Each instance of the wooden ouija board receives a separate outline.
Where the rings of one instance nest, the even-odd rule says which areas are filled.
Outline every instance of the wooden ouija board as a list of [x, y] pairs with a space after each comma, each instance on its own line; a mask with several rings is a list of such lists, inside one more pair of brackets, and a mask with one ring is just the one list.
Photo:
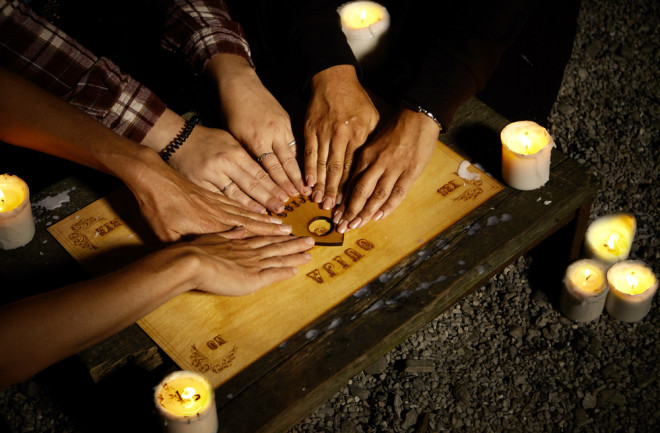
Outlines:
[[[217, 387], [380, 275], [501, 190], [503, 186], [471, 165], [467, 170], [471, 173], [479, 173], [478, 179], [458, 174], [462, 158], [439, 141], [432, 159], [401, 205], [387, 219], [369, 223], [359, 230], [350, 230], [342, 237], [331, 230], [328, 221], [329, 212], [302, 197], [292, 198], [281, 216], [285, 222], [294, 226], [294, 235], [309, 235], [311, 230], [325, 245], [316, 244], [311, 251], [313, 261], [299, 269], [297, 276], [292, 279], [271, 285], [253, 294], [240, 297], [225, 297], [199, 292], [188, 292], [169, 301], [137, 322], [139, 326], [183, 369], [202, 372]], [[123, 200], [111, 196], [100, 199], [51, 227], [49, 231], [92, 276], [115, 269], [120, 261], [132, 260], [147, 253], [155, 243], [150, 232], [135, 210], [121, 209]]]

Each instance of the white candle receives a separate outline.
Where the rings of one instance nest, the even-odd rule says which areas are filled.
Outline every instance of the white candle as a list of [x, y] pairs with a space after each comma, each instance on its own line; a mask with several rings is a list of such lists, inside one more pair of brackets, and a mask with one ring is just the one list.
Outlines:
[[505, 182], [510, 186], [519, 190], [533, 190], [545, 185], [549, 179], [551, 151], [555, 145], [554, 141], [545, 128], [532, 121], [520, 121], [511, 123], [501, 131], [502, 151], [502, 175]]
[[608, 291], [608, 287], [605, 275], [605, 270], [601, 263], [597, 261], [587, 259], [583, 259], [574, 262], [567, 267], [564, 277], [564, 285], [560, 293], [560, 307], [562, 312], [571, 319], [580, 322], [586, 322], [594, 320], [602, 313], [605, 304]]
[[379, 64], [386, 52], [387, 37], [390, 24], [390, 17], [386, 8], [376, 2], [368, 1], [354, 1], [343, 4], [338, 10], [341, 20], [342, 29], [355, 56], [363, 69], [372, 69]]
[[636, 221], [633, 215], [628, 213], [620, 213], [603, 216], [597, 219], [590, 224], [585, 234], [584, 249], [585, 256], [603, 262], [606, 266], [610, 266], [618, 262], [628, 258], [636, 230]]
[[24, 246], [31, 241], [35, 233], [35, 226], [29, 196], [29, 190], [27, 184], [17, 176], [6, 174], [0, 175], [0, 249], [9, 250]]
[[658, 281], [652, 270], [641, 261], [627, 260], [615, 264], [607, 271], [607, 277], [610, 288], [606, 303], [606, 309], [610, 315], [621, 321], [628, 322], [636, 322], [642, 320], [648, 313], [658, 286]]
[[155, 402], [160, 414], [164, 433], [216, 433], [218, 428], [218, 422], [213, 389], [209, 381], [202, 375], [188, 371], [177, 371], [164, 378], [155, 390]]

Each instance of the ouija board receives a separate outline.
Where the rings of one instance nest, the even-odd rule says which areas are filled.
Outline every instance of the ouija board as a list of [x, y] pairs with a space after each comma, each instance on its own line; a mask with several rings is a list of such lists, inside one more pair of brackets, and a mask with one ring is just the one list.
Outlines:
[[[294, 234], [304, 235], [307, 230], [327, 245], [316, 244], [311, 250], [312, 262], [300, 268], [295, 278], [268, 286], [253, 294], [240, 297], [223, 297], [200, 292], [189, 292], [172, 299], [136, 323], [183, 369], [203, 372], [216, 388], [271, 350], [286, 342], [288, 338], [382, 274], [501, 190], [502, 185], [472, 165], [466, 169], [474, 175], [458, 175], [463, 158], [438, 141], [432, 159], [403, 202], [389, 217], [377, 222], [371, 222], [357, 230], [350, 230], [342, 237], [332, 231], [328, 221], [329, 213], [303, 197], [292, 198], [281, 216], [285, 222], [294, 226]], [[50, 232], [92, 276], [116, 269], [120, 261], [134, 260], [154, 248], [153, 236], [135, 209], [123, 208], [121, 197], [107, 196], [93, 203], [49, 228]], [[131, 194], [123, 190], [120, 194]]]

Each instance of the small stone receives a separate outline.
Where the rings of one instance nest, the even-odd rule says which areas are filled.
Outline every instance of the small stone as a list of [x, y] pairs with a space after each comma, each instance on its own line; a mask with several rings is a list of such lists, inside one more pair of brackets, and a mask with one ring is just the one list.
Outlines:
[[402, 429], [406, 430], [414, 426], [417, 422], [417, 421], [419, 414], [414, 410], [410, 410], [406, 412], [405, 417], [401, 425]]
[[367, 375], [379, 375], [386, 372], [388, 365], [387, 359], [385, 357], [381, 357], [363, 371]]
[[465, 404], [469, 404], [471, 399], [471, 397], [470, 393], [467, 388], [463, 385], [457, 385], [454, 390], [453, 395], [455, 399]]
[[509, 334], [513, 337], [519, 339], [521, 339], [523, 336], [523, 329], [521, 326], [517, 325], [516, 325], [509, 329]]
[[587, 413], [584, 409], [578, 408], [574, 411], [573, 426], [576, 430], [591, 422], [592, 421], [587, 414]]
[[403, 403], [401, 397], [397, 393], [394, 397], [394, 399], [393, 404], [395, 413], [399, 419], [400, 417], [401, 419], [401, 415], [403, 407]]
[[591, 394], [592, 393], [586, 392], [584, 398], [583, 397], [582, 407], [585, 409], [592, 409], [596, 406], [597, 400], [596, 396]]
[[610, 390], [609, 389], [601, 391], [601, 399], [608, 402], [620, 407], [625, 406], [626, 402], [626, 397], [617, 390]]
[[407, 359], [406, 361], [405, 372], [410, 373], [428, 373], [435, 372], [435, 365], [434, 361], [426, 359]]
[[358, 431], [354, 423], [351, 419], [346, 419], [342, 421], [341, 426], [341, 433], [358, 433]]
[[348, 386], [350, 394], [357, 397], [361, 400], [366, 400], [370, 396], [370, 392], [362, 387], [356, 384], [350, 384]]

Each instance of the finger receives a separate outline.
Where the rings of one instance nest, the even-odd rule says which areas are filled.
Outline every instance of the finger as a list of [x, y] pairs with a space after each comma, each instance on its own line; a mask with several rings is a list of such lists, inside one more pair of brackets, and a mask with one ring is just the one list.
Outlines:
[[266, 268], [298, 267], [299, 266], [304, 265], [310, 262], [312, 257], [310, 253], [305, 251], [286, 255], [282, 255], [266, 258], [260, 261], [260, 265]]
[[354, 221], [363, 208], [374, 191], [383, 174], [383, 170], [371, 167], [357, 177], [357, 180], [351, 190], [351, 194], [340, 222], [337, 231], [341, 233], [345, 232], [349, 223], [355, 223]]
[[392, 176], [383, 176], [378, 181], [372, 193], [367, 200], [362, 208], [352, 220], [345, 218], [349, 221], [348, 228], [352, 229], [356, 229], [361, 227], [371, 220], [373, 216], [389, 198], [397, 179]]
[[243, 167], [237, 167], [236, 184], [241, 191], [275, 213], [283, 212], [284, 204], [289, 198], [288, 194], [277, 185], [269, 175], [265, 172], [261, 166], [251, 159], [244, 161]]
[[287, 199], [291, 196], [297, 194], [296, 189], [292, 182], [289, 179], [287, 174], [282, 166], [278, 157], [274, 150], [262, 153], [258, 158], [257, 161], [270, 176], [275, 183], [287, 194]]
[[342, 176], [339, 183], [338, 188], [338, 192], [335, 205], [339, 205], [343, 202], [343, 198], [345, 194], [345, 189], [347, 184], [350, 180], [351, 172], [356, 158], [357, 150], [363, 143], [358, 146], [353, 146], [350, 142], [347, 148], [346, 155], [344, 161], [344, 166]]
[[296, 276], [298, 271], [297, 267], [272, 267], [260, 270], [258, 274], [260, 281], [261, 286], [252, 291], [245, 292], [244, 294], [248, 294], [253, 292], [263, 287], [282, 281], [292, 278]]
[[[265, 213], [267, 208], [262, 205], [243, 192], [239, 186], [233, 182], [230, 184], [225, 186], [221, 191], [224, 195], [239, 203], [244, 207], [249, 210], [256, 213]], [[283, 209], [283, 203], [277, 208], [279, 209]]]
[[322, 207], [329, 210], [335, 206], [336, 198], [338, 192], [339, 184], [343, 176], [344, 170], [345, 159], [349, 142], [349, 131], [347, 126], [339, 129], [333, 138], [329, 152], [324, 198]]
[[297, 143], [298, 142], [294, 139], [287, 143], [287, 145], [292, 153], [294, 157], [297, 157], [297, 152], [298, 154], [297, 147], [298, 147]]
[[315, 186], [317, 177], [318, 144], [316, 132], [310, 129], [311, 128], [306, 124], [305, 131], [304, 161], [305, 171], [305, 179], [307, 186], [311, 188]]
[[324, 136], [327, 134], [320, 134], [317, 138], [318, 148], [318, 152], [316, 164], [316, 183], [313, 189], [312, 200], [317, 203], [321, 203], [325, 194], [325, 190], [327, 171], [327, 163], [330, 144], [330, 136]]
[[314, 239], [310, 237], [294, 238], [289, 237], [287, 240], [283, 240], [279, 239], [268, 243], [259, 248], [259, 254], [264, 258], [272, 258], [283, 257], [292, 254], [296, 254], [304, 252], [310, 249], [314, 244]]
[[291, 146], [288, 145], [292, 143], [295, 145], [295, 140], [284, 140], [280, 143], [274, 143], [273, 149], [291, 184], [291, 188], [286, 191], [290, 197], [301, 194], [306, 196], [310, 194], [311, 188], [305, 186], [302, 177], [298, 163], [294, 153], [291, 150]]
[[401, 177], [392, 190], [389, 197], [385, 203], [374, 215], [374, 220], [380, 220], [388, 216], [401, 204], [412, 187], [414, 180], [412, 179]]
[[277, 235], [287, 235], [291, 233], [292, 227], [286, 224], [277, 224], [264, 222], [248, 217], [241, 217], [241, 223], [235, 225], [244, 227], [248, 231], [246, 236]]

